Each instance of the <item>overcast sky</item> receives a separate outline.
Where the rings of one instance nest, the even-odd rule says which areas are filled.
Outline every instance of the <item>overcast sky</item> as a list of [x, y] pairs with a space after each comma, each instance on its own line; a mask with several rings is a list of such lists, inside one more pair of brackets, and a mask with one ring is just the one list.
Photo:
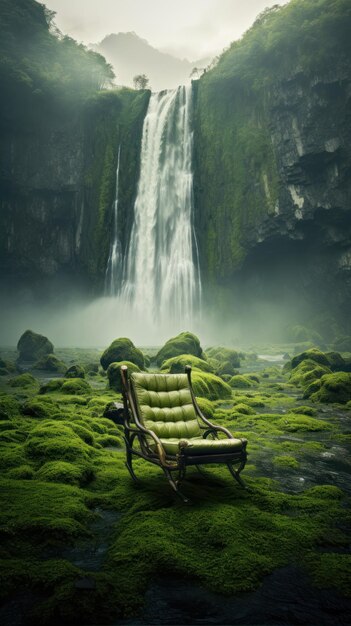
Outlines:
[[47, 7], [57, 12], [56, 23], [61, 31], [86, 44], [99, 42], [106, 35], [112, 33], [134, 31], [141, 37], [147, 39], [152, 46], [171, 52], [175, 55], [193, 60], [216, 54], [233, 41], [241, 36], [263, 9], [274, 4], [285, 4], [287, 0], [48, 0], [44, 1]]

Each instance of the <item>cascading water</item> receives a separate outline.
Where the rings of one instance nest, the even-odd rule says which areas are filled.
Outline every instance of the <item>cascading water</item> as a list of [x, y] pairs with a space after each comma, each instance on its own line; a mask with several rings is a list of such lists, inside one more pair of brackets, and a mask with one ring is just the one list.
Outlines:
[[121, 148], [119, 145], [116, 172], [116, 186], [113, 217], [113, 236], [111, 240], [110, 252], [107, 264], [105, 279], [105, 294], [111, 296], [115, 296], [119, 293], [122, 274], [122, 261], [123, 261], [121, 245], [118, 235], [118, 204], [119, 184], [120, 154]]
[[136, 314], [140, 314], [141, 319], [158, 320], [162, 318], [177, 320], [182, 324], [191, 320], [200, 303], [201, 287], [196, 240], [193, 224], [193, 191], [192, 154], [193, 135], [191, 130], [192, 86], [182, 86], [174, 90], [152, 94], [143, 128], [140, 176], [134, 212], [134, 219], [124, 271], [124, 279], [121, 291], [121, 298], [128, 301]]

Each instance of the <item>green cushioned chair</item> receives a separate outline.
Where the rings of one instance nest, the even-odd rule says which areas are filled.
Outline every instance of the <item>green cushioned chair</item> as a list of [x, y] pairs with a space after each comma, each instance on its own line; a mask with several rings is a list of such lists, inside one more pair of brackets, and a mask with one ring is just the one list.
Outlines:
[[[244, 487], [240, 474], [245, 465], [247, 456], [246, 449], [247, 439], [236, 439], [226, 428], [212, 424], [202, 413], [196, 401], [191, 382], [191, 367], [186, 365], [185, 374], [132, 373], [128, 375], [128, 366], [122, 366], [121, 371], [124, 406], [123, 410], [124, 436], [126, 447], [126, 465], [133, 479], [137, 480], [132, 464], [133, 456], [141, 457], [161, 467], [174, 491], [185, 501], [188, 501], [179, 490], [180, 481], [184, 478], [187, 466], [194, 465], [201, 471], [200, 465], [215, 463], [225, 463], [235, 480]], [[178, 475], [176, 481], [172, 476], [175, 471]], [[225, 438], [219, 438], [220, 433], [225, 434]], [[137, 441], [140, 446], [134, 446]]]

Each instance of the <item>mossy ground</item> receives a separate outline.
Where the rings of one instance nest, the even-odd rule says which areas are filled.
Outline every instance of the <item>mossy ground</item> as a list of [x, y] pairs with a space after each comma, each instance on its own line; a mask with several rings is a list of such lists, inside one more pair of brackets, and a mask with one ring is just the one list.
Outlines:
[[[106, 403], [121, 400], [116, 392], [107, 388], [108, 378], [85, 364], [98, 362], [98, 354], [83, 355], [68, 351], [59, 355], [67, 364], [81, 362], [87, 372], [85, 379], [39, 379], [40, 373], [22, 374], [18, 384], [13, 384], [14, 374], [0, 378], [0, 471], [1, 595], [4, 602], [15, 602], [18, 589], [25, 589], [33, 598], [26, 620], [42, 624], [73, 622], [78, 610], [83, 623], [103, 624], [142, 612], [145, 593], [151, 580], [161, 576], [165, 579], [174, 575], [218, 593], [229, 595], [258, 588], [265, 576], [281, 567], [293, 564], [306, 571], [314, 585], [350, 596], [349, 503], [342, 479], [344, 468], [336, 475], [332, 462], [339, 449], [344, 463], [350, 463], [350, 406], [325, 404], [302, 398], [303, 390], [290, 382], [290, 372], [282, 373], [282, 364], [255, 363], [241, 368], [240, 375], [254, 382], [252, 386], [233, 389], [220, 378], [207, 372], [194, 372], [202, 409], [206, 416], [248, 440], [249, 460], [243, 476], [250, 490], [245, 491], [235, 484], [224, 467], [217, 466], [206, 470], [207, 478], [191, 469], [182, 489], [191, 499], [192, 505], [188, 507], [177, 501], [159, 469], [140, 460], [135, 463], [136, 474], [142, 479], [139, 487], [133, 484], [125, 467], [121, 428], [102, 416]], [[94, 525], [104, 511], [116, 511], [121, 515], [110, 531], [104, 561], [95, 571], [82, 558], [80, 563], [71, 555], [101, 538]], [[81, 588], [88, 582], [92, 587], [89, 592]]]

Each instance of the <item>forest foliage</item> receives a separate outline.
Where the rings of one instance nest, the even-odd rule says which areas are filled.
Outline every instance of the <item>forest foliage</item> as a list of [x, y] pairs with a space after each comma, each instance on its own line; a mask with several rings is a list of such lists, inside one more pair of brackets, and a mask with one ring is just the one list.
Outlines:
[[7, 95], [1, 102], [1, 113], [5, 118], [14, 119], [29, 107], [41, 110], [43, 106], [55, 103], [72, 104], [109, 85], [114, 77], [113, 71], [102, 55], [89, 50], [83, 45], [78, 43], [73, 39], [60, 33], [54, 25], [54, 12], [48, 10], [44, 5], [32, 0], [0, 0], [0, 83], [2, 87], [2, 93]]

